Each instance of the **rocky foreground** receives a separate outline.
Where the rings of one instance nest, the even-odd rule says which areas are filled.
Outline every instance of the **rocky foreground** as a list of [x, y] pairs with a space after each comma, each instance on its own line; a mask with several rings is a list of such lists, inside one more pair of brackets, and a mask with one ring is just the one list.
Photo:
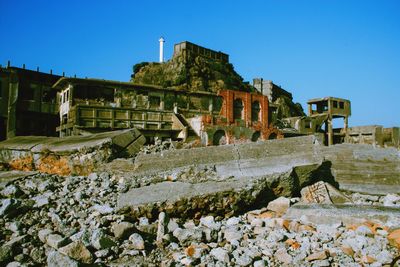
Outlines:
[[[334, 221], [326, 224], [312, 223], [304, 216], [294, 219], [286, 219], [285, 213], [300, 203], [310, 202], [304, 189], [302, 198], [289, 198], [281, 197], [271, 202], [263, 208], [225, 218], [221, 216], [206, 216], [184, 221], [177, 218], [169, 218], [164, 212], [158, 213], [158, 220], [152, 221], [145, 217], [136, 218], [116, 213], [118, 194], [143, 185], [130, 183], [106, 172], [93, 173], [88, 176], [71, 176], [65, 177], [54, 175], [36, 174], [16, 180], [5, 186], [1, 192], [0, 225], [1, 233], [0, 264], [4, 266], [80, 266], [93, 264], [97, 266], [289, 266], [389, 266], [399, 258], [400, 236], [400, 218], [395, 216], [384, 220], [368, 220], [351, 224]], [[360, 205], [400, 207], [400, 196], [395, 194], [381, 196], [350, 194], [339, 196], [343, 199]], [[335, 197], [341, 194], [337, 190]]]

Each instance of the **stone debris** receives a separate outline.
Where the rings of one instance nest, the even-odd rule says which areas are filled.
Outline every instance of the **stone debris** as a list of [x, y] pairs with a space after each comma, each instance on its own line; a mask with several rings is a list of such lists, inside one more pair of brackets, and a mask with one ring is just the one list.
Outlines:
[[[0, 266], [81, 266], [89, 263], [98, 266], [320, 266], [388, 266], [400, 255], [400, 194], [373, 195], [338, 191], [333, 183], [319, 182], [327, 174], [326, 163], [307, 162], [287, 170], [261, 176], [221, 177], [217, 169], [202, 165], [184, 167], [170, 172], [176, 174], [176, 179], [155, 179], [152, 173], [146, 178], [144, 174], [126, 179], [117, 173], [104, 171], [92, 172], [85, 176], [61, 176], [54, 174], [32, 173], [7, 180], [0, 192]], [[121, 198], [129, 198], [129, 204], [121, 205]], [[316, 203], [322, 193], [327, 201]]]

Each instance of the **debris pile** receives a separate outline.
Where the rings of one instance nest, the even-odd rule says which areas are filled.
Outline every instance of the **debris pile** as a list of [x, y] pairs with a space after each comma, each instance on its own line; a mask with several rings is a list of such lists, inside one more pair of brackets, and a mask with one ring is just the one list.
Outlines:
[[[62, 176], [42, 174], [36, 174], [11, 182], [1, 190], [2, 201], [0, 211], [1, 245], [0, 262], [4, 265], [10, 262], [27, 266], [41, 265], [58, 266], [77, 266], [81, 263], [92, 263], [116, 266], [125, 264], [152, 265], [192, 265], [213, 266], [217, 265], [262, 266], [279, 266], [283, 264], [311, 266], [350, 266], [360, 264], [372, 266], [380, 266], [391, 263], [399, 253], [400, 240], [399, 235], [399, 217], [384, 221], [374, 220], [356, 224], [344, 224], [337, 221], [322, 225], [309, 222], [306, 216], [295, 219], [285, 219], [285, 213], [306, 199], [307, 190], [303, 190], [302, 197], [291, 198], [281, 197], [271, 202], [263, 208], [229, 216], [207, 215], [193, 219], [169, 218], [169, 214], [161, 212], [153, 216], [136, 217], [117, 213], [118, 194], [126, 190], [127, 185], [116, 177], [104, 172], [91, 174], [87, 176]], [[400, 208], [399, 195], [390, 194], [379, 197], [363, 195], [363, 199], [372, 199], [371, 206], [381, 203], [387, 206]], [[360, 193], [342, 197], [350, 201], [360, 199]], [[321, 183], [312, 185], [310, 191], [320, 187]]]

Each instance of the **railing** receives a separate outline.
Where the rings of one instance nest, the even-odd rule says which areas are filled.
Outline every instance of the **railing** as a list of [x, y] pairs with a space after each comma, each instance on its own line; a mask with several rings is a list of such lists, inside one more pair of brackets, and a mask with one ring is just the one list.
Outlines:
[[167, 130], [172, 129], [172, 117], [173, 113], [169, 111], [154, 110], [142, 109], [122, 108], [99, 106], [75, 105], [77, 106], [72, 107], [69, 113], [69, 117], [68, 124], [72, 124], [84, 128], [109, 128], [113, 129], [122, 128], [130, 128], [134, 127], [142, 129], [150, 129]]

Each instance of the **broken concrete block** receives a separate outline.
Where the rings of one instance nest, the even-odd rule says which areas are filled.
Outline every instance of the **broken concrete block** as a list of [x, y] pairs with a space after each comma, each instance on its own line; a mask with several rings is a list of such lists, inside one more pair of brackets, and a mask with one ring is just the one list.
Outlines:
[[301, 189], [301, 201], [304, 203], [310, 203], [331, 204], [338, 204], [349, 203], [353, 202], [346, 196], [334, 187], [328, 183], [321, 181], [308, 186]]
[[[295, 193], [298, 193], [298, 177], [293, 169], [285, 172], [255, 177], [245, 177], [235, 178], [219, 181], [209, 181], [200, 183], [172, 182], [167, 181], [143, 187], [133, 189], [120, 195], [117, 204], [117, 211], [124, 213], [128, 213], [137, 218], [144, 216], [152, 218], [155, 211], [164, 211], [172, 217], [194, 217], [194, 213], [200, 213], [206, 215], [211, 213], [224, 215], [229, 212], [234, 213], [245, 210], [254, 205], [258, 204], [263, 201], [266, 203], [277, 196], [290, 196]], [[313, 165], [316, 171], [322, 165]]]
[[67, 175], [73, 174], [82, 175], [87, 175], [93, 171], [97, 166], [108, 161], [113, 158], [120, 155], [126, 155], [131, 156], [136, 153], [145, 142], [145, 139], [137, 129], [128, 129], [130, 130], [115, 131], [83, 136], [73, 136], [62, 138], [50, 138], [44, 137], [22, 136], [9, 139], [0, 143], [0, 163], [8, 164], [13, 169], [28, 171], [33, 170], [52, 174]]

